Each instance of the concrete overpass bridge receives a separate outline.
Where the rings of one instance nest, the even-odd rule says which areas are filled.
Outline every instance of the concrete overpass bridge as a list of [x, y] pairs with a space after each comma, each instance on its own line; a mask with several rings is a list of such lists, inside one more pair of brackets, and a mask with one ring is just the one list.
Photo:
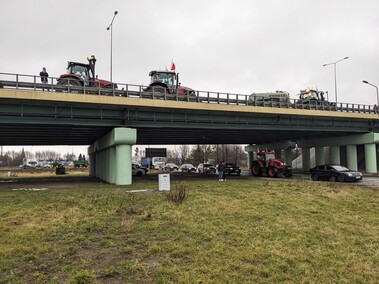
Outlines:
[[341, 163], [341, 151], [345, 151], [347, 158], [347, 166], [353, 169], [358, 169], [359, 155], [359, 147], [364, 147], [365, 171], [377, 173], [377, 144], [379, 140], [379, 119], [370, 106], [354, 105], [341, 105], [333, 110], [293, 108], [289, 106], [262, 106], [248, 105], [246, 97], [231, 96], [223, 97], [219, 94], [215, 96], [198, 94], [196, 99], [170, 95], [159, 97], [139, 91], [111, 90], [95, 92], [80, 90], [41, 91], [41, 87], [34, 83], [34, 88], [23, 88], [21, 84], [8, 87], [4, 82], [0, 92], [0, 145], [90, 145], [89, 152], [91, 167], [91, 175], [112, 183], [121, 184], [131, 184], [131, 164], [125, 161], [131, 160], [132, 154], [131, 147], [135, 144], [173, 144], [256, 144], [246, 147], [250, 158], [255, 146], [266, 147], [277, 150], [284, 149], [287, 162], [290, 162], [290, 151], [296, 144], [303, 149], [303, 169], [309, 168], [309, 148], [316, 147], [316, 163], [320, 164], [324, 162], [324, 146], [332, 146], [332, 162]]

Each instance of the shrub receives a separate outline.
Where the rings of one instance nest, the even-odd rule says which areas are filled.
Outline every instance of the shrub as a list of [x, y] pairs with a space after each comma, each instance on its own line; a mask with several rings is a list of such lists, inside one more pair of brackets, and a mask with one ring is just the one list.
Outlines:
[[176, 183], [174, 187], [170, 189], [170, 191], [166, 193], [166, 196], [167, 200], [178, 204], [183, 202], [187, 197], [187, 190], [188, 186], [187, 183], [183, 182]]

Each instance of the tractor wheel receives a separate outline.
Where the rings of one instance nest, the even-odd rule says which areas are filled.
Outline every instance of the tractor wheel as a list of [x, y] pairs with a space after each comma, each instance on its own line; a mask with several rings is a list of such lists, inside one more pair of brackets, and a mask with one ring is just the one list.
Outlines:
[[166, 90], [164, 88], [160, 87], [154, 87], [150, 89], [152, 90], [151, 91], [154, 93], [157, 93], [162, 94], [166, 93]]
[[267, 175], [272, 178], [274, 178], [278, 177], [278, 172], [276, 168], [269, 166], [271, 167], [268, 167], [267, 171]]
[[262, 176], [262, 168], [257, 164], [253, 164], [252, 168], [251, 169], [252, 174], [255, 176]]
[[317, 181], [319, 178], [317, 174], [313, 174], [312, 173], [311, 178], [313, 181]]
[[340, 182], [344, 182], [345, 180], [345, 179], [344, 175], [341, 175], [337, 176], [337, 181]]
[[292, 177], [293, 174], [292, 171], [288, 171], [290, 172], [286, 172], [284, 175], [284, 177], [289, 178], [287, 177]]
[[[79, 80], [70, 78], [62, 78], [64, 79], [60, 79], [57, 83], [58, 86], [63, 86], [68, 87], [67, 92], [69, 89], [69, 87], [77, 87], [82, 86], [82, 84]], [[56, 91], [60, 92], [63, 90], [58, 90]], [[76, 93], [78, 93], [78, 91], [73, 91]]]
[[142, 176], [142, 172], [138, 171], [136, 174], [137, 177], [141, 177]]

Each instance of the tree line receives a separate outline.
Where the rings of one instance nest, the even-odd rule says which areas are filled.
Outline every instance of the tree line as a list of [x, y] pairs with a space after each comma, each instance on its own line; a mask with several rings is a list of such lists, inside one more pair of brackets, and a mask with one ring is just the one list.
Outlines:
[[41, 160], [50, 161], [59, 161], [63, 160], [67, 161], [86, 160], [86, 156], [81, 154], [80, 154], [78, 158], [75, 154], [71, 153], [62, 154], [54, 151], [49, 150], [41, 151], [36, 151], [34, 154], [28, 151], [24, 151], [24, 148], [20, 151], [10, 150], [0, 155], [0, 166], [17, 166], [23, 164], [23, 159], [33, 159], [41, 161]]

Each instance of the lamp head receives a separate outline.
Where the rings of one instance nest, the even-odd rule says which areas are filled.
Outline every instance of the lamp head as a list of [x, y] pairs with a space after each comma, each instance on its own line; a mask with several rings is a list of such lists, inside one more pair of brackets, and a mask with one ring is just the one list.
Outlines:
[[368, 84], [368, 81], [364, 80], [361, 82]]
[[118, 11], [116, 11], [115, 10], [114, 15], [117, 15], [118, 13]]

